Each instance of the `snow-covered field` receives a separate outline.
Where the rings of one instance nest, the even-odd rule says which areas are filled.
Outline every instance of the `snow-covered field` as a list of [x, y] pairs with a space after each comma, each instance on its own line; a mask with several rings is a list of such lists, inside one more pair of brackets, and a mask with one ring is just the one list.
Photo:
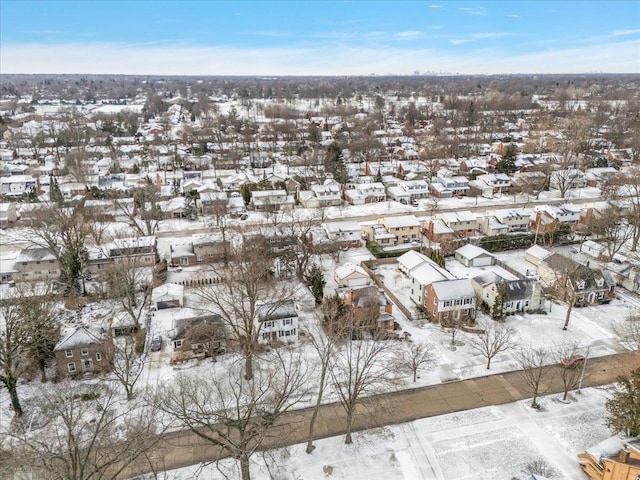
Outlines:
[[[540, 411], [531, 410], [526, 400], [495, 407], [489, 407], [424, 419], [404, 424], [371, 430], [355, 434], [353, 445], [344, 445], [342, 436], [315, 441], [316, 448], [310, 456], [305, 453], [305, 444], [254, 455], [251, 477], [255, 480], [274, 479], [322, 479], [367, 480], [371, 479], [418, 480], [497, 480], [527, 479], [534, 464], [545, 467], [547, 478], [561, 480], [584, 480], [585, 476], [577, 463], [577, 454], [612, 435], [603, 421], [604, 407], [610, 387], [584, 389], [581, 394], [572, 395], [570, 404], [560, 402], [557, 395], [542, 398]], [[214, 465], [200, 465], [163, 473], [158, 478], [168, 480], [207, 479], [215, 480], [226, 478]], [[223, 461], [220, 468], [232, 478], [238, 478], [231, 461]]]

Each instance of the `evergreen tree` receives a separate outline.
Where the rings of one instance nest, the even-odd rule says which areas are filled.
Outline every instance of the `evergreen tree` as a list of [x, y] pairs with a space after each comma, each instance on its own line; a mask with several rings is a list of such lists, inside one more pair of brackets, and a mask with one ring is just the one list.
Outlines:
[[429, 255], [430, 259], [432, 260], [438, 265], [442, 268], [445, 268], [445, 260], [443, 256], [439, 250], [431, 250], [430, 254]]
[[494, 320], [499, 320], [503, 319], [505, 315], [504, 310], [504, 304], [508, 301], [507, 286], [505, 282], [499, 284], [497, 294], [493, 303], [491, 315]]
[[60, 206], [64, 203], [64, 198], [59, 186], [58, 182], [55, 176], [51, 175], [50, 178], [50, 191], [49, 195], [52, 202]]
[[617, 389], [611, 398], [606, 403], [606, 407], [608, 414], [606, 419], [607, 425], [616, 432], [621, 433], [627, 436], [635, 437], [640, 435], [640, 368], [635, 369], [637, 370], [632, 371], [629, 377], [618, 377]]
[[316, 305], [322, 303], [324, 295], [324, 287], [326, 284], [323, 273], [321, 269], [317, 264], [313, 264], [310, 268], [307, 277], [307, 281], [315, 298]]

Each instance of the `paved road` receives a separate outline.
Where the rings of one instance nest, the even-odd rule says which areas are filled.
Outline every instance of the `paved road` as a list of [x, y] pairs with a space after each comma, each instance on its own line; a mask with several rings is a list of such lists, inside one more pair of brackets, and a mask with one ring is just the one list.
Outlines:
[[[465, 410], [513, 402], [531, 397], [528, 389], [519, 372], [511, 372], [395, 392], [366, 398], [356, 416], [355, 431], [408, 422], [418, 419]], [[150, 455], [155, 471], [168, 470], [183, 467], [218, 458], [219, 453], [217, 449], [205, 443], [190, 431], [179, 431], [167, 435]], [[599, 386], [613, 383], [619, 375], [623, 375], [640, 365], [640, 353], [624, 353], [590, 359], [587, 364], [583, 387]], [[263, 444], [263, 448], [276, 448], [306, 442], [306, 438], [311, 408], [290, 412], [278, 420], [271, 435]], [[345, 434], [345, 412], [339, 404], [331, 403], [322, 406], [316, 425], [316, 438], [324, 438]], [[547, 394], [563, 392], [560, 380], [555, 375], [548, 385]], [[126, 476], [150, 472], [148, 464], [138, 464]]]

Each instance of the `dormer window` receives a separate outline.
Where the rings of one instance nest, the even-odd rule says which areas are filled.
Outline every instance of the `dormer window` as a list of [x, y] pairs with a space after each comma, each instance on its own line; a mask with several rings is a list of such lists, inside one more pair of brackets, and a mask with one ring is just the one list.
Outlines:
[[582, 280], [577, 283], [577, 287], [580, 291], [581, 290], [585, 288], [585, 282], [586, 281]]
[[597, 285], [598, 287], [602, 287], [604, 284], [604, 280], [605, 279], [601, 278], [597, 280]]

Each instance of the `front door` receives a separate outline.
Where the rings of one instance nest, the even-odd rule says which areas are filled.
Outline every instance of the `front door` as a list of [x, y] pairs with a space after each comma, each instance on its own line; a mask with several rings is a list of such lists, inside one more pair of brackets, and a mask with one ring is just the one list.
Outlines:
[[596, 294], [595, 292], [591, 292], [588, 296], [588, 302], [592, 304], [595, 302]]
[[92, 360], [90, 359], [84, 359], [86, 360], [82, 360], [83, 371], [87, 372], [88, 371], [92, 371]]

